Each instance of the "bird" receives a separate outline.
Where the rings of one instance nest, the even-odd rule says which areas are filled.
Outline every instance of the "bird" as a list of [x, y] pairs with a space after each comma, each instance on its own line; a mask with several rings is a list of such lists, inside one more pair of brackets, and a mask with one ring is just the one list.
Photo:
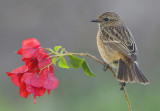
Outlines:
[[116, 77], [118, 81], [125, 83], [129, 82], [131, 83], [138, 82], [142, 84], [149, 84], [149, 81], [140, 69], [138, 65], [137, 58], [138, 53], [137, 52], [137, 47], [134, 39], [131, 33], [121, 19], [119, 15], [114, 12], [105, 12], [98, 17], [98, 19], [91, 20], [91, 22], [95, 22], [98, 23], [99, 29], [98, 28], [97, 39], [97, 46], [100, 54], [102, 58], [105, 62], [107, 64], [111, 67], [117, 69], [117, 73]]

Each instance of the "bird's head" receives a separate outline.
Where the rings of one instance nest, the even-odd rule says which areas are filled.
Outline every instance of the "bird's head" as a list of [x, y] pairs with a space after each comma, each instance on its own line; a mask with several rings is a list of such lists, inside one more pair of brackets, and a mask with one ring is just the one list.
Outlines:
[[123, 25], [123, 23], [118, 15], [119, 14], [117, 14], [114, 12], [106, 12], [102, 14], [97, 18], [99, 19], [95, 19], [90, 22], [94, 22], [99, 23], [99, 25], [103, 27], [112, 26], [116, 26]]

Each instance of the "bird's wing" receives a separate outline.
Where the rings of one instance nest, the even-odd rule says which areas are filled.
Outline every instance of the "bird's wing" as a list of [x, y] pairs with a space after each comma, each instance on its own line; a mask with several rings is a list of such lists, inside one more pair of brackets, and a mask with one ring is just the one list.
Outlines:
[[111, 27], [106, 30], [101, 29], [103, 30], [102, 31], [103, 37], [102, 35], [101, 39], [103, 42], [103, 43], [108, 45], [112, 48], [118, 51], [123, 54], [127, 57], [134, 61], [138, 60], [137, 59], [137, 48], [134, 40], [131, 34], [127, 28], [123, 26], [124, 27]]

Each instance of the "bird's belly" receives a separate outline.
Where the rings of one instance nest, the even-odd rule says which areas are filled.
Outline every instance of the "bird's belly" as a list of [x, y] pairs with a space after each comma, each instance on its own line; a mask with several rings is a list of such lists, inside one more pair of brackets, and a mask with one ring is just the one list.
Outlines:
[[121, 57], [122, 55], [116, 50], [115, 50], [108, 45], [105, 44], [105, 46], [101, 41], [97, 41], [97, 43], [98, 49], [103, 60], [111, 66], [115, 68], [119, 67], [118, 66], [118, 61]]

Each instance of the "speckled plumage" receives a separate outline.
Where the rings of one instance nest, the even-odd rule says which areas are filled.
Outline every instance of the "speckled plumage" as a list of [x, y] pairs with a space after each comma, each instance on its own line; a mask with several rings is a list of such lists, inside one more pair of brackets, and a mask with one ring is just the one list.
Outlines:
[[99, 29], [97, 35], [97, 44], [100, 54], [104, 61], [110, 65], [110, 66], [118, 69], [117, 74], [117, 79], [123, 82], [132, 82], [139, 81], [140, 83], [147, 84], [148, 82], [147, 78], [145, 77], [138, 67], [136, 60], [137, 60], [137, 49], [133, 36], [121, 20], [119, 16], [116, 13], [112, 12], [106, 12], [98, 17], [98, 19], [93, 21], [94, 22], [98, 22], [99, 26]]

